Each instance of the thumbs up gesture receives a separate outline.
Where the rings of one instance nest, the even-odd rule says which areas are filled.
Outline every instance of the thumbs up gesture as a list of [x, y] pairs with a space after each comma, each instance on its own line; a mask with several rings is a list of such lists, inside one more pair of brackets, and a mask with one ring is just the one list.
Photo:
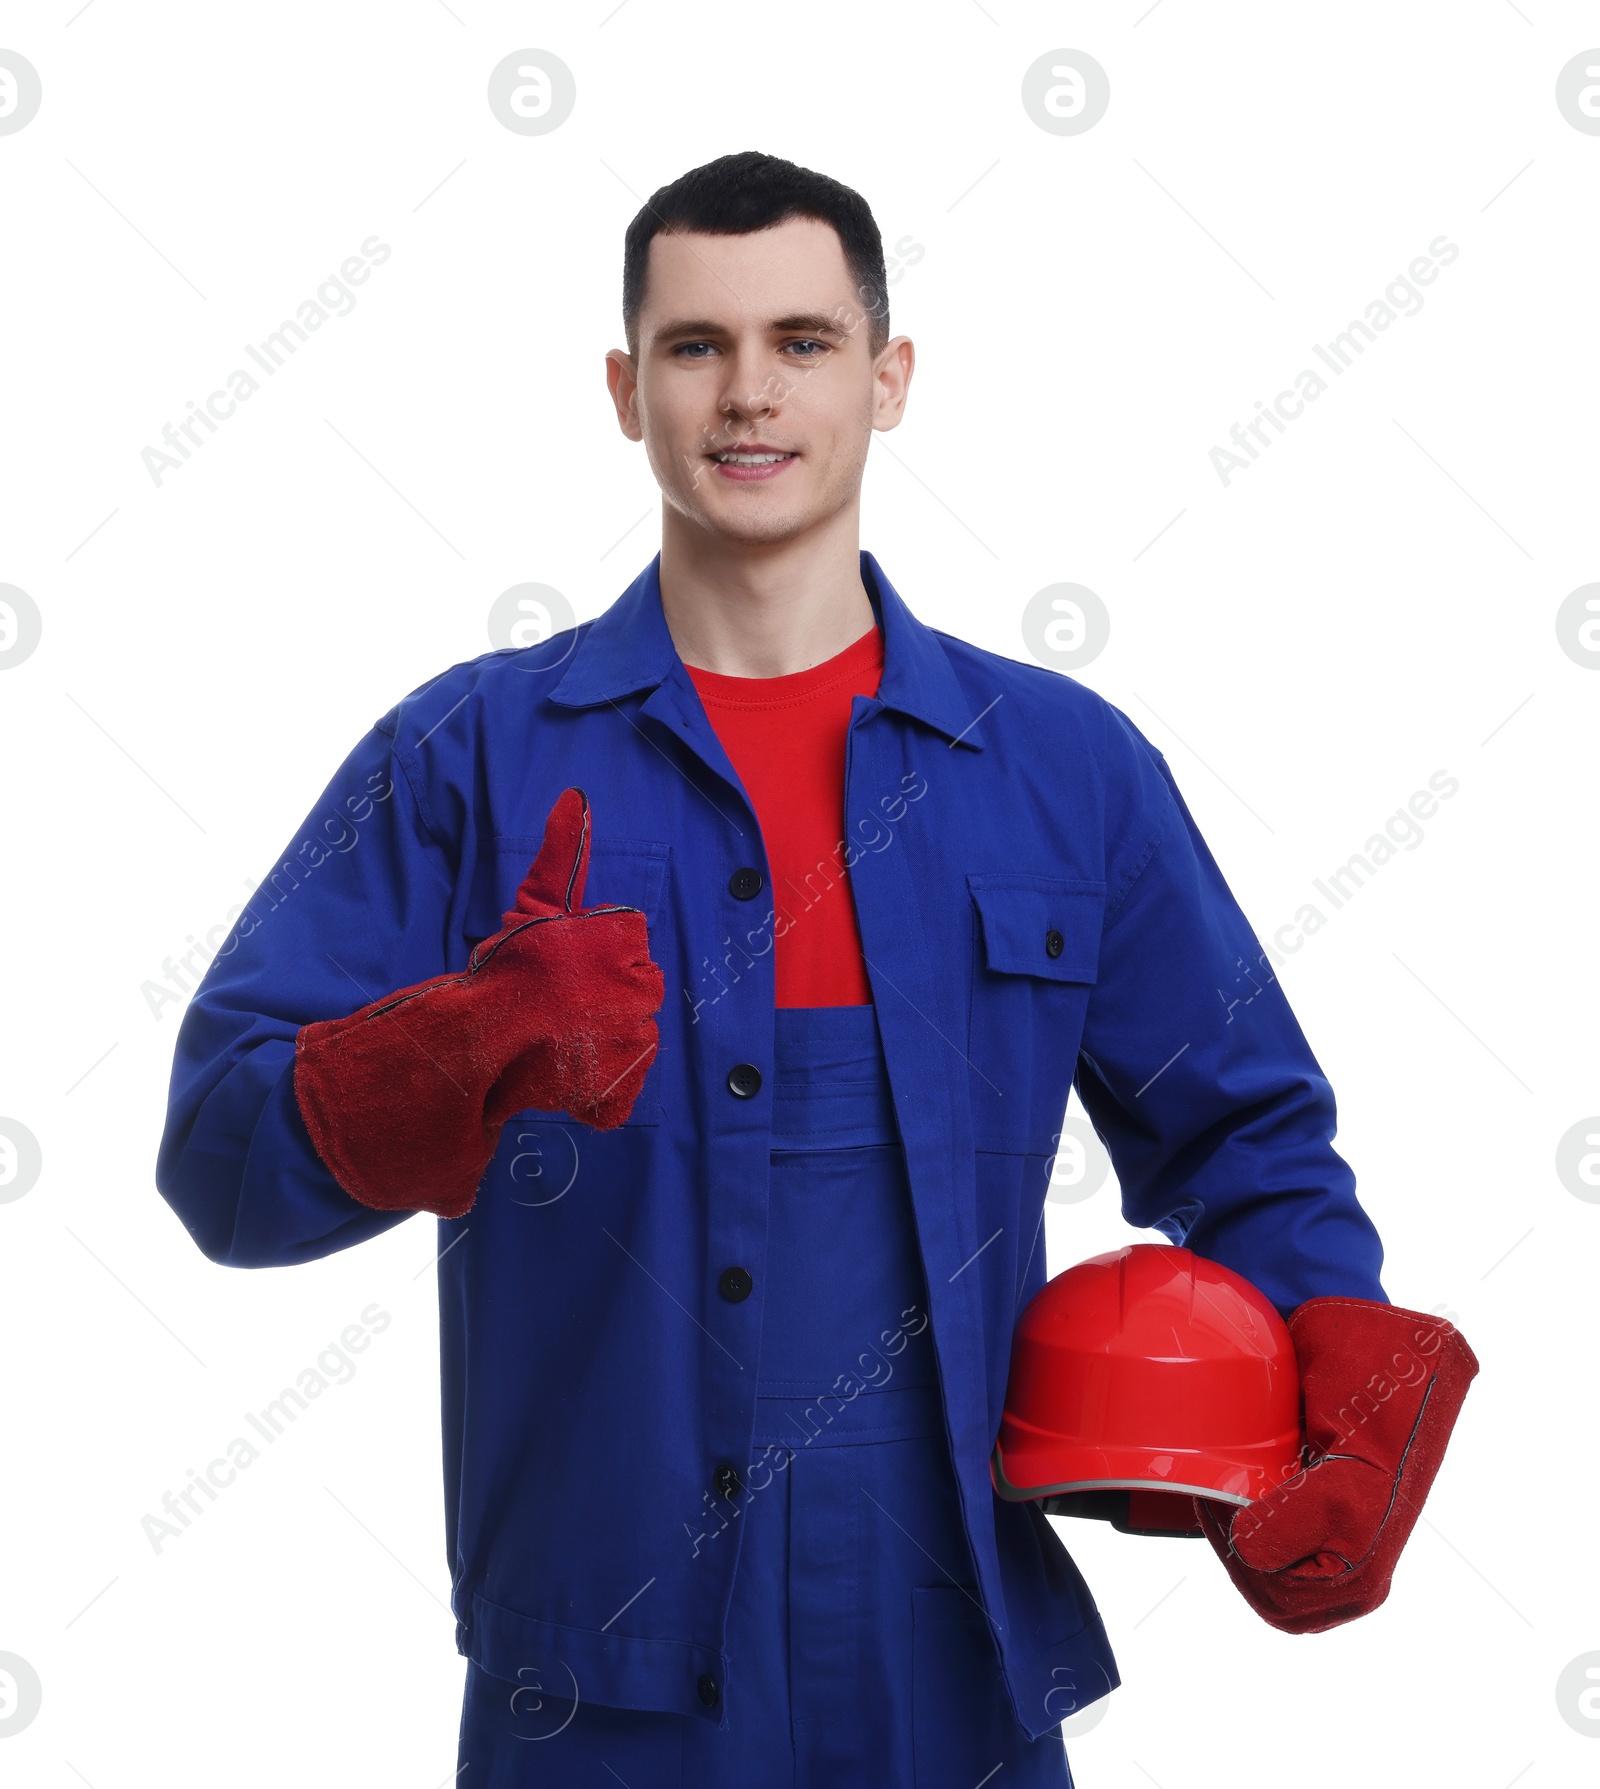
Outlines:
[[422, 1209], [453, 1219], [469, 1210], [507, 1118], [527, 1106], [562, 1112], [601, 1131], [621, 1124], [632, 1108], [659, 1045], [654, 1017], [665, 995], [661, 970], [650, 958], [645, 917], [637, 907], [581, 906], [589, 858], [591, 815], [584, 791], [568, 787], [551, 810], [538, 854], [498, 932], [475, 947], [466, 969], [399, 990], [343, 1018], [306, 1024], [297, 1034], [293, 1081], [298, 1105], [319, 1157], [350, 1197], [377, 1209]]

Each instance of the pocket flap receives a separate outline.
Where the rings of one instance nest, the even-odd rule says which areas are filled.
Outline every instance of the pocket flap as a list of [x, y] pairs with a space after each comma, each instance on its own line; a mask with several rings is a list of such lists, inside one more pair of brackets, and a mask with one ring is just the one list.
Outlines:
[[991, 971], [1034, 976], [1064, 982], [1095, 983], [1106, 893], [1105, 882], [1019, 873], [969, 874], [967, 885], [981, 917], [986, 964]]
[[[669, 847], [665, 842], [621, 837], [598, 837], [591, 841], [589, 865], [582, 905], [588, 907], [612, 904], [639, 907], [652, 927], [660, 921]], [[499, 882], [510, 889], [510, 897], [503, 903], [507, 907], [542, 844], [542, 837], [497, 835], [493, 843], [496, 854], [509, 862], [502, 863]], [[491, 931], [499, 929], [500, 920], [497, 912]]]

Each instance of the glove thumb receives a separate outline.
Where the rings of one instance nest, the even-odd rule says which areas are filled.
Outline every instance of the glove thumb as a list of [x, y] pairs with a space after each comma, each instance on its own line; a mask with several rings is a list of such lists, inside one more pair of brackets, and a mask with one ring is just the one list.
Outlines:
[[590, 838], [590, 807], [584, 790], [570, 786], [559, 795], [547, 818], [541, 847], [517, 894], [514, 909], [504, 917], [508, 926], [521, 917], [572, 913], [581, 908], [589, 860]]

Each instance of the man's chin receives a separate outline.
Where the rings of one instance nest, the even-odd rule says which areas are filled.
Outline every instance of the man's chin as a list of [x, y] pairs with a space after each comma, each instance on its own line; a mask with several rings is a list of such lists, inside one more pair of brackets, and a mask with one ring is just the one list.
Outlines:
[[781, 544], [801, 536], [823, 518], [818, 514], [776, 507], [757, 513], [753, 507], [743, 514], [697, 506], [687, 512], [693, 521], [710, 536], [731, 545], [761, 546]]

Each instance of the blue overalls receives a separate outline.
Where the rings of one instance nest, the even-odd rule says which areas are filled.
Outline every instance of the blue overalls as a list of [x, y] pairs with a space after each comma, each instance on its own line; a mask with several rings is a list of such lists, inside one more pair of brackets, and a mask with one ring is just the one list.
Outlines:
[[[749, 1463], [763, 1331], [774, 1376], [787, 1329], [767, 1308], [775, 1018], [782, 1018], [792, 1083], [795, 1019], [771, 1007], [777, 899], [742, 897], [743, 872], [763, 869], [758, 826], [665, 625], [655, 559], [601, 616], [538, 646], [484, 655], [442, 671], [398, 702], [353, 745], [220, 945], [182, 1021], [157, 1172], [159, 1189], [208, 1259], [237, 1268], [285, 1267], [330, 1256], [409, 1220], [353, 1201], [316, 1155], [293, 1097], [298, 1028], [466, 964], [511, 901], [562, 788], [585, 787], [597, 816], [586, 901], [640, 907], [668, 990], [659, 1052], [630, 1121], [605, 1134], [532, 1112], [508, 1127], [471, 1213], [437, 1226], [445, 1543], [458, 1650], [502, 1682], [543, 1660], [547, 1702], [577, 1683], [592, 1731], [597, 1704], [721, 1730], [683, 1740], [692, 1779], [706, 1746], [747, 1731], [745, 1686], [772, 1681], [734, 1595], [739, 1548], [757, 1587], [770, 1550], [827, 1529], [808, 1514], [832, 1461], [900, 1460], [928, 1444], [808, 1445], [769, 1487], [743, 1500], [714, 1495], [720, 1471]], [[1154, 745], [1089, 687], [925, 627], [867, 552], [860, 570], [884, 628], [879, 694], [852, 705], [844, 839], [926, 1280], [939, 1377], [951, 1473], [1017, 1722], [1040, 1738], [1116, 1684], [1115, 1661], [1091, 1592], [1038, 1506], [996, 1499], [989, 1469], [1018, 1315], [1045, 1279], [1041, 1208], [1073, 1085], [1112, 1155], [1127, 1220], [1244, 1274], [1283, 1310], [1322, 1294], [1381, 1300], [1381, 1244], [1334, 1143], [1335, 1100], [1271, 966], [1295, 941], [1283, 927], [1269, 961]], [[867, 1659], [912, 1660], [931, 1683], [943, 1678], [936, 1610], [969, 1607], [930, 1560], [913, 1549], [906, 1587], [928, 1593], [857, 1623]], [[863, 1145], [846, 1215], [804, 1285], [818, 1316], [891, 1255], [860, 1215], [885, 1206]], [[793, 1695], [805, 1744], [817, 1656], [786, 1604], [769, 1632], [793, 1638]], [[580, 1145], [583, 1172], [566, 1198], [530, 1197], [529, 1175]], [[839, 1331], [843, 1371], [899, 1320], [875, 1310], [865, 1339]], [[879, 1713], [862, 1694], [850, 1706], [856, 1724], [903, 1714], [906, 1694]], [[907, 1472], [932, 1525], [939, 1477]], [[851, 1594], [866, 1600], [881, 1562], [872, 1555]], [[842, 1164], [808, 1152], [820, 1189]], [[733, 1086], [753, 1067], [765, 1081], [751, 1098]], [[875, 1409], [904, 1374], [853, 1402]], [[725, 1289], [735, 1270], [755, 1283], [743, 1299]]]
[[874, 1006], [777, 1009], [769, 1232], [754, 1432], [745, 1473], [719, 1509], [712, 1498], [692, 1542], [698, 1557], [724, 1547], [738, 1550], [726, 1630], [726, 1727], [682, 1715], [607, 1708], [587, 1699], [575, 1678], [534, 1670], [517, 1684], [468, 1663], [457, 1781], [466, 1789], [616, 1789], [810, 1789], [973, 1789], [999, 1774], [995, 1789], [1072, 1789], [1059, 1728], [1032, 1741], [1014, 1717], [962, 1525], [943, 1414], [924, 1272]]

